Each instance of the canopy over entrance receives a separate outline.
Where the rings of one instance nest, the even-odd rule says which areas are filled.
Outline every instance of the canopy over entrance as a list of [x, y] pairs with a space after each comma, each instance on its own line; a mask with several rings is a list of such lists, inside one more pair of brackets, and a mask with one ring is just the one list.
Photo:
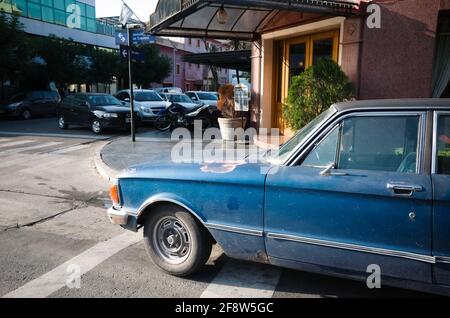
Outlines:
[[205, 0], [159, 0], [155, 11], [150, 17], [150, 22], [147, 28], [147, 32], [163, 36], [198, 37], [250, 40], [255, 39], [258, 29], [262, 26], [277, 12], [281, 10], [318, 13], [328, 15], [349, 16], [357, 13], [359, 8], [359, 0], [219, 0], [215, 1]]
[[183, 61], [194, 64], [200, 64], [209, 66], [213, 66], [226, 69], [233, 69], [242, 71], [247, 72], [251, 72], [251, 50], [242, 50], [238, 51], [234, 51], [218, 52], [211, 53], [191, 54], [183, 56]]

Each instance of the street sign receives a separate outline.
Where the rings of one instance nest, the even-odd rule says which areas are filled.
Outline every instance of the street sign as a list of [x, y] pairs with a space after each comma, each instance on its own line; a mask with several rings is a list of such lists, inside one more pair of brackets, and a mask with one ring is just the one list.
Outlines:
[[115, 36], [116, 44], [117, 45], [128, 45], [128, 33], [126, 30], [120, 31], [116, 30]]
[[144, 30], [140, 29], [136, 30], [132, 30], [132, 44], [136, 45], [151, 44], [155, 43], [155, 37], [144, 33]]
[[[143, 63], [145, 60], [145, 54], [141, 50], [133, 49], [131, 51], [131, 61], [134, 62], [138, 62]], [[120, 49], [120, 55], [122, 59], [128, 60], [129, 48], [125, 46], [121, 46]]]

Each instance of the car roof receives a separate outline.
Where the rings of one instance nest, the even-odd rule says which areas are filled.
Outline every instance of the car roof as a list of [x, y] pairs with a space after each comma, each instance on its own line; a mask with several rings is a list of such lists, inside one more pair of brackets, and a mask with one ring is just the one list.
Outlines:
[[[134, 89], [133, 92], [155, 92], [155, 93], [157, 92], [153, 89]], [[125, 90], [118, 91], [118, 93], [123, 92], [130, 92], [130, 89], [123, 89]]]
[[364, 100], [347, 102], [337, 103], [332, 106], [339, 112], [355, 110], [393, 110], [424, 109], [437, 109], [450, 110], [450, 99], [427, 98], [429, 99], [393, 99], [371, 100]]

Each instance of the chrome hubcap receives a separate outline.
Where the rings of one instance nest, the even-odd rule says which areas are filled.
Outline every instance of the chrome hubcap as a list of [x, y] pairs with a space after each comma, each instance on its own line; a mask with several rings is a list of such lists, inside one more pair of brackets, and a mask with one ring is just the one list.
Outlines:
[[153, 241], [157, 254], [167, 262], [173, 264], [181, 264], [189, 256], [191, 247], [191, 241], [189, 233], [183, 223], [175, 217], [165, 217], [158, 221], [155, 227], [153, 235]]
[[99, 121], [94, 121], [92, 124], [92, 128], [94, 132], [98, 133], [99, 132], [101, 128], [100, 123]]

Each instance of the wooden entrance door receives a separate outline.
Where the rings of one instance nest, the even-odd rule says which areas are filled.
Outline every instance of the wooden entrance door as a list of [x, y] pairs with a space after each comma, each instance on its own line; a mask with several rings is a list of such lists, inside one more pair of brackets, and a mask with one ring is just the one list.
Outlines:
[[330, 58], [336, 62], [338, 61], [339, 33], [339, 30], [325, 32], [283, 40], [274, 42], [274, 72], [273, 76], [274, 82], [273, 92], [274, 98], [273, 106], [272, 127], [279, 128], [281, 134], [293, 134], [286, 126], [283, 115], [283, 106], [288, 96], [288, 92], [294, 76], [298, 76], [308, 67], [315, 64], [320, 58]]

